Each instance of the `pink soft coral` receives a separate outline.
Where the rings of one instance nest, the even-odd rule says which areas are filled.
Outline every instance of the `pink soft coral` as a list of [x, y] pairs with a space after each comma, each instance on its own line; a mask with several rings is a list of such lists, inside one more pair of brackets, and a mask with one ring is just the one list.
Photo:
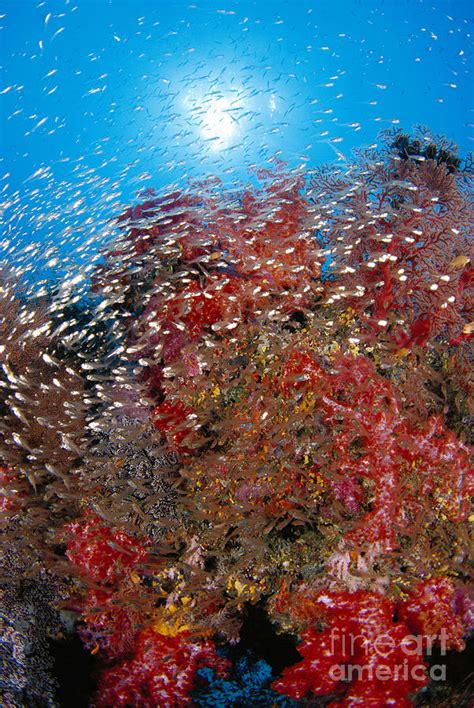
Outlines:
[[[315, 396], [317, 407], [330, 431], [331, 455], [323, 457], [319, 471], [322, 477], [327, 479], [334, 493], [354, 515], [353, 525], [345, 539], [349, 546], [365, 546], [376, 543], [380, 552], [390, 551], [397, 547], [397, 531], [404, 531], [421, 512], [422, 499], [430, 498], [432, 512], [457, 523], [466, 520], [469, 509], [469, 500], [474, 491], [474, 476], [467, 447], [452, 432], [447, 430], [441, 418], [434, 417], [416, 427], [407, 421], [394, 385], [378, 373], [373, 363], [365, 357], [342, 354], [335, 356], [331, 370], [326, 372], [307, 352], [293, 352], [283, 371], [280, 385], [283, 395], [290, 396], [292, 391], [304, 388]], [[358, 514], [363, 496], [361, 481], [371, 484], [371, 509], [362, 516]]]

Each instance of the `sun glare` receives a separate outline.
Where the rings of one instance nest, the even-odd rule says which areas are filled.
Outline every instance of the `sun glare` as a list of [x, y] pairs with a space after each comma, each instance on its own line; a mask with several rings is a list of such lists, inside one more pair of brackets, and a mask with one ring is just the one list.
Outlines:
[[239, 128], [238, 120], [231, 115], [232, 108], [229, 99], [222, 97], [211, 101], [203, 117], [201, 127], [201, 137], [210, 142], [212, 149], [216, 150], [228, 147], [232, 140], [237, 135]]

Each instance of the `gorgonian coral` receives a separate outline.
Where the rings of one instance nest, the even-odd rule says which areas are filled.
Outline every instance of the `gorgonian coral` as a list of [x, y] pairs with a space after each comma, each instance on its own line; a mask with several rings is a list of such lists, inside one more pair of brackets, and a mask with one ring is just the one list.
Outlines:
[[[467, 176], [451, 171], [446, 163], [427, 156], [416, 160], [403, 160], [392, 152], [385, 160], [373, 160], [370, 156], [362, 154], [359, 165], [345, 174], [336, 169], [315, 179], [312, 191], [312, 198], [321, 211], [320, 238], [331, 258], [334, 282], [329, 294], [329, 302], [343, 301], [357, 313], [364, 337], [371, 333], [378, 338], [388, 337], [393, 347], [403, 352], [415, 346], [422, 346], [441, 334], [459, 343], [472, 335], [473, 304], [472, 277], [472, 243], [470, 237], [473, 220], [471, 183]], [[425, 146], [430, 142], [430, 136], [424, 136]]]

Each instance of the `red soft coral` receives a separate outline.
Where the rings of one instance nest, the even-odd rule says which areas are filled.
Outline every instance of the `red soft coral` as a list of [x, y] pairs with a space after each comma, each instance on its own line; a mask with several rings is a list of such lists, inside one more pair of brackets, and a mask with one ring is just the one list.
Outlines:
[[103, 659], [108, 661], [124, 657], [129, 654], [133, 649], [137, 632], [140, 626], [140, 615], [133, 601], [134, 599], [133, 590], [127, 595], [120, 596], [114, 591], [90, 588], [85, 597], [78, 602], [76, 608], [81, 612], [81, 623], [78, 628], [78, 633], [86, 649], [95, 654], [99, 651]]
[[470, 460], [470, 449], [451, 431], [447, 430], [443, 420], [438, 416], [433, 416], [424, 424], [415, 429], [407, 425], [398, 435], [398, 453], [408, 464], [410, 469], [415, 470], [421, 483], [415, 495], [405, 495], [405, 502], [408, 508], [423, 513], [423, 500], [429, 497], [436, 511], [441, 513], [452, 522], [461, 522], [468, 518], [470, 507], [470, 499], [474, 494], [474, 473]]
[[192, 430], [188, 419], [193, 411], [187, 407], [179, 400], [174, 402], [166, 400], [154, 409], [153, 414], [155, 425], [165, 438], [172, 449], [182, 452], [187, 452], [190, 450], [182, 443]]
[[19, 512], [22, 506], [22, 502], [28, 493], [28, 485], [26, 479], [18, 474], [16, 469], [8, 467], [0, 466], [0, 511], [3, 516], [3, 520], [6, 524], [9, 517]]
[[135, 573], [147, 559], [149, 542], [137, 539], [122, 531], [106, 525], [96, 516], [89, 515], [84, 519], [71, 523], [66, 527], [67, 537], [67, 556], [74, 565], [80, 576], [89, 584], [83, 596], [74, 603], [74, 608], [80, 612], [82, 623], [79, 629], [79, 633], [87, 649], [94, 653], [100, 650], [108, 660], [123, 656], [131, 650], [139, 627], [140, 615], [133, 600], [137, 595], [137, 581], [140, 577]]
[[398, 611], [400, 620], [406, 623], [414, 634], [421, 635], [432, 643], [441, 644], [442, 650], [451, 649], [461, 651], [465, 648], [464, 637], [471, 628], [463, 620], [463, 615], [457, 611], [456, 601], [457, 597], [456, 589], [452, 580], [444, 577], [438, 577], [429, 580], [420, 582], [407, 600], [399, 605]]
[[296, 699], [302, 699], [308, 695], [339, 694], [339, 700], [331, 705], [345, 706], [364, 705], [378, 706], [383, 705], [410, 706], [409, 696], [427, 684], [426, 668], [421, 653], [414, 647], [410, 629], [404, 622], [395, 619], [395, 605], [387, 598], [376, 593], [361, 591], [353, 593], [329, 591], [320, 591], [306, 599], [308, 614], [324, 624], [324, 629], [318, 630], [313, 626], [301, 633], [302, 644], [299, 649], [303, 661], [285, 669], [281, 678], [271, 684], [275, 690]]
[[[318, 472], [327, 481], [337, 499], [341, 500], [353, 515], [353, 523], [345, 538], [350, 545], [359, 547], [376, 544], [379, 551], [390, 551], [398, 546], [397, 533], [406, 530], [421, 513], [425, 498], [431, 498], [431, 511], [454, 522], [464, 521], [468, 514], [470, 497], [474, 491], [474, 477], [467, 448], [452, 432], [447, 430], [441, 418], [434, 417], [414, 428], [404, 415], [395, 387], [377, 371], [373, 363], [365, 357], [339, 354], [334, 357], [330, 371], [323, 369], [309, 353], [293, 351], [282, 369], [280, 388], [284, 396], [311, 394], [328, 432], [327, 453], [323, 447]], [[370, 510], [361, 517], [359, 513], [363, 499], [362, 481], [370, 486]]]
[[134, 538], [123, 531], [106, 526], [101, 519], [95, 516], [89, 516], [84, 519], [69, 524], [66, 529], [68, 535], [67, 546], [67, 557], [75, 564], [82, 575], [96, 582], [116, 583], [122, 579], [124, 573], [130, 572], [146, 558], [148, 551], [144, 542]]
[[227, 662], [218, 656], [212, 641], [193, 641], [188, 632], [182, 632], [175, 636], [163, 635], [151, 629], [146, 629], [138, 635], [135, 652], [132, 658], [104, 671], [100, 677], [97, 696], [95, 703], [96, 708], [124, 707], [169, 708], [192, 705], [190, 694], [196, 683], [196, 673], [199, 668], [210, 667], [222, 674], [227, 666]]

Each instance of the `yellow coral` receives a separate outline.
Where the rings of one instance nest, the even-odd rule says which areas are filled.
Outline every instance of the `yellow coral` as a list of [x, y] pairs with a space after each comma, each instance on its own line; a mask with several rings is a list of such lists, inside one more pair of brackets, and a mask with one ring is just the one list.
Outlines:
[[166, 620], [163, 618], [159, 618], [152, 626], [155, 631], [160, 634], [167, 636], [175, 637], [182, 632], [190, 629], [190, 626], [186, 624], [182, 624], [178, 618], [174, 621]]
[[232, 575], [228, 577], [227, 586], [227, 592], [235, 592], [238, 598], [242, 598], [242, 602], [255, 600], [266, 588], [266, 582], [262, 579], [256, 583], [251, 583], [243, 582], [238, 578]]

